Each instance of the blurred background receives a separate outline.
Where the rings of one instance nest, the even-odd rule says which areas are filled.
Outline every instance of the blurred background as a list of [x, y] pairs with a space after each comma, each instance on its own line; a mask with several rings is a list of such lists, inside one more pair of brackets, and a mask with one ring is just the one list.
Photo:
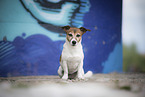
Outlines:
[[145, 73], [145, 37], [144, 39], [145, 35], [145, 0], [123, 0], [123, 20], [122, 24], [123, 40], [123, 70], [126, 72], [141, 72]]

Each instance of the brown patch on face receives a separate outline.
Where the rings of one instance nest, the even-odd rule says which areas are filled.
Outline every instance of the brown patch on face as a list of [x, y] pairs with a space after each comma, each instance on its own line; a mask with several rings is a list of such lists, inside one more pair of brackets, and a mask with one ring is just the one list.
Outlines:
[[78, 43], [80, 41], [83, 34], [79, 28], [70, 28], [69, 30], [65, 31], [67, 35], [66, 37], [69, 42], [73, 39], [73, 38], [77, 40]]
[[78, 33], [75, 34], [76, 37], [74, 38], [78, 41], [76, 42], [80, 42], [81, 38], [82, 38], [82, 34]]
[[83, 34], [87, 31], [91, 31], [90, 30], [83, 27], [78, 28], [74, 28], [69, 26], [65, 26], [61, 28], [65, 30], [63, 31], [65, 31], [67, 35], [66, 38], [69, 42], [73, 39], [74, 39], [78, 42], [80, 42], [81, 39]]

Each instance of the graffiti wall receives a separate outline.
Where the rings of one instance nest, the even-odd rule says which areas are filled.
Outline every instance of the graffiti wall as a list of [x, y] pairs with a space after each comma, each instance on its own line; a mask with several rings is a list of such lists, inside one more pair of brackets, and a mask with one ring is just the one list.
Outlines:
[[121, 29], [122, 7], [122, 0], [0, 0], [0, 76], [6, 77], [7, 76], [17, 76], [40, 75], [57, 75], [57, 70], [59, 66], [59, 58], [61, 54], [62, 48], [65, 41], [65, 33], [60, 27], [67, 25], [74, 27], [84, 27], [91, 30], [91, 32], [88, 32], [83, 35], [82, 43], [85, 57], [84, 60], [84, 68], [85, 72], [89, 70], [93, 71], [93, 73], [101, 73], [122, 72], [122, 50]]

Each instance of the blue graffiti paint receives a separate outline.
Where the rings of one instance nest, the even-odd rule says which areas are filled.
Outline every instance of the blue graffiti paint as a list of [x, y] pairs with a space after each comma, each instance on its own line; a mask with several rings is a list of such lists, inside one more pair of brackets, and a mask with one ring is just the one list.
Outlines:
[[60, 12], [56, 12], [55, 10], [57, 9], [53, 10], [55, 11], [43, 10], [44, 8], [42, 6], [41, 7], [39, 3], [34, 1], [35, 0], [22, 0], [22, 1], [26, 7], [35, 17], [36, 18], [41, 21], [45, 23], [47, 23], [58, 26], [66, 25], [70, 24], [70, 20], [72, 15], [74, 15], [71, 13], [75, 11], [74, 10], [80, 5], [73, 3], [71, 3], [67, 2], [63, 4], [60, 10]]
[[[51, 27], [63, 26], [68, 25], [76, 27], [80, 27], [83, 26], [83, 18], [82, 16], [87, 12], [89, 11], [90, 5], [89, 0], [76, 0], [72, 1], [68, 0], [60, 0], [59, 2], [55, 2], [55, 3], [51, 1], [52, 0], [46, 2], [45, 0], [36, 0], [38, 1], [32, 0], [20, 0], [24, 6], [39, 23], [40, 25], [49, 30], [50, 30]], [[80, 19], [75, 19], [77, 13], [82, 14], [81, 19], [82, 17], [81, 21]], [[63, 33], [62, 31], [54, 30], [53, 28], [53, 32], [62, 33]]]
[[[41, 3], [34, 0], [13, 0], [15, 1], [7, 0], [3, 0], [5, 1], [0, 1], [0, 9], [6, 9], [4, 10], [0, 10], [0, 13], [2, 13], [0, 16], [0, 21], [1, 19], [2, 23], [0, 23], [0, 30], [1, 34], [0, 36], [0, 40], [2, 40], [4, 36], [7, 36], [7, 39], [11, 41], [13, 41], [15, 37], [20, 36], [25, 32], [25, 38], [26, 38], [37, 33], [45, 35], [50, 38], [54, 41], [61, 40], [65, 40], [65, 37], [60, 37], [59, 33], [64, 33], [64, 31], [59, 28], [61, 26], [68, 25], [72, 26], [79, 27], [83, 25], [83, 21], [83, 17], [85, 13], [80, 13], [79, 10], [82, 5], [86, 11], [87, 13], [89, 10], [89, 0], [81, 1], [77, 0], [79, 1], [70, 2], [69, 0], [59, 4], [59, 2], [55, 5], [52, 4], [51, 6], [53, 6], [57, 7], [58, 4], [61, 6], [61, 7], [57, 9], [45, 7], [42, 8]], [[83, 6], [82, 4], [87, 4], [87, 6]], [[78, 18], [78, 17], [82, 18], [82, 19], [76, 19], [76, 17]], [[60, 20], [61, 21], [58, 21], [59, 17], [61, 17]], [[48, 4], [44, 3], [45, 4], [50, 6], [48, 2]], [[46, 0], [41, 0], [42, 2]], [[48, 10], [43, 10], [45, 9], [50, 9]], [[59, 24], [59, 27], [56, 27], [58, 26]], [[10, 32], [13, 31], [13, 33]], [[60, 24], [63, 23], [65, 24]], [[40, 0], [36, 0], [38, 1]], [[23, 2], [23, 6], [22, 4]], [[53, 32], [52, 30], [53, 28]]]
[[58, 73], [56, 72], [59, 65], [59, 59], [61, 48], [61, 46], [63, 42], [60, 41], [55, 43], [52, 41], [47, 37], [43, 35], [34, 35], [24, 39], [21, 37], [16, 37], [13, 42], [9, 42], [9, 41], [6, 42], [0, 41], [0, 47], [5, 47], [5, 51], [4, 53], [2, 49], [0, 49], [0, 76], [12, 76], [29, 75], [46, 75], [50, 74], [53, 75]]
[[[0, 22], [0, 76], [11, 76], [34, 75], [57, 75], [57, 69], [59, 65], [59, 59], [65, 38], [60, 36], [59, 30], [56, 25], [51, 26], [47, 23], [43, 23], [39, 21], [31, 14], [27, 11], [19, 0], [12, 0], [14, 1], [8, 0], [0, 0], [0, 9], [6, 9], [4, 10], [0, 10], [1, 15], [0, 16], [0, 20], [3, 22]], [[82, 42], [84, 50], [85, 57], [84, 62], [84, 67], [85, 71], [91, 70], [95, 73], [108, 72], [114, 71], [114, 68], [109, 68], [107, 64], [116, 65], [115, 63], [122, 61], [121, 55], [122, 57], [121, 34], [121, 0], [118, 1], [114, 0], [109, 1], [101, 0], [96, 0], [94, 1], [90, 0], [88, 3], [88, 0], [75, 0], [75, 4], [78, 4], [78, 1], [81, 3], [77, 8], [77, 10], [71, 19], [71, 26], [79, 27], [80, 25], [84, 25], [84, 27], [91, 30], [91, 32], [84, 33]], [[47, 0], [36, 0], [41, 2], [45, 7], [43, 7], [45, 11], [47, 10], [55, 12], [60, 12], [62, 4], [66, 4], [66, 0], [64, 0], [65, 2], [60, 1], [54, 4], [59, 4], [57, 9], [50, 5], [51, 9], [47, 7], [48, 5], [44, 2]], [[118, 72], [122, 71], [121, 70], [121, 64], [115, 67]], [[86, 5], [84, 10], [89, 12], [87, 13], [79, 13], [80, 10], [83, 10], [84, 5]], [[118, 52], [117, 60], [113, 60]], [[6, 36], [7, 41], [2, 39]], [[121, 52], [116, 51], [116, 47]], [[70, 5], [73, 2], [68, 1]], [[51, 4], [53, 3], [48, 2]], [[54, 29], [54, 31], [51, 30]], [[90, 6], [91, 3], [91, 8]]]

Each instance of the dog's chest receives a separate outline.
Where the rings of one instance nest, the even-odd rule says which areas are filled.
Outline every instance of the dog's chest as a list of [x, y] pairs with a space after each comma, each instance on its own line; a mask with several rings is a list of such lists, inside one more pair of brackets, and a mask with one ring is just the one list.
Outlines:
[[67, 62], [68, 70], [70, 74], [75, 72], [79, 69], [78, 68], [79, 63], [80, 65], [81, 59], [80, 57], [69, 57], [67, 60]]
[[68, 48], [65, 44], [63, 49], [62, 56], [62, 61], [66, 61], [67, 63], [69, 74], [76, 72], [78, 69], [79, 64], [80, 66], [81, 61], [83, 61], [84, 56], [83, 51], [81, 46], [76, 48]]
[[67, 46], [66, 42], [64, 45], [64, 47], [62, 53], [62, 59], [65, 60], [70, 60], [80, 58], [82, 59], [84, 56], [83, 52], [82, 47], [83, 46], [79, 45], [78, 46], [74, 48]]

